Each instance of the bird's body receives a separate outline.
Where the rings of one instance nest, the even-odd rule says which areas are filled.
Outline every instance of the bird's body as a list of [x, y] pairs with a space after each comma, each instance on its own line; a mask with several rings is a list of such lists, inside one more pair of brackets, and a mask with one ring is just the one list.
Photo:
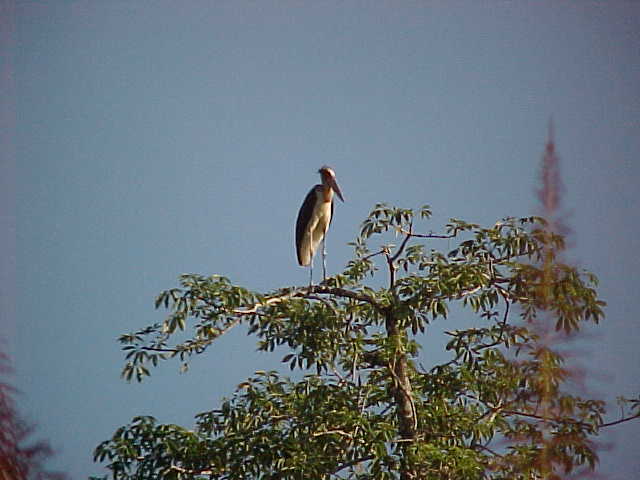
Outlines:
[[333, 215], [333, 203], [334, 191], [343, 202], [342, 194], [337, 184], [333, 170], [328, 167], [323, 167], [319, 170], [322, 180], [322, 184], [315, 185], [308, 193], [300, 209], [296, 224], [296, 247], [298, 262], [301, 266], [308, 266], [312, 264], [313, 257], [320, 243], [324, 241], [327, 232]]
[[316, 251], [320, 243], [328, 230], [333, 214], [333, 193], [331, 189], [328, 189], [328, 194], [324, 193], [326, 188], [322, 185], [315, 185], [307, 195], [299, 213], [296, 225], [296, 240], [298, 263], [302, 266], [309, 266]]

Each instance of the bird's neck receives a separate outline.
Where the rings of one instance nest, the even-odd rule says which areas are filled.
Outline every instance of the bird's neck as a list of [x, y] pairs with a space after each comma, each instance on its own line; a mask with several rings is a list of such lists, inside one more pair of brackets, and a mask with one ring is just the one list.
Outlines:
[[323, 198], [324, 202], [331, 202], [332, 200], [333, 194], [333, 190], [329, 186], [323, 185]]

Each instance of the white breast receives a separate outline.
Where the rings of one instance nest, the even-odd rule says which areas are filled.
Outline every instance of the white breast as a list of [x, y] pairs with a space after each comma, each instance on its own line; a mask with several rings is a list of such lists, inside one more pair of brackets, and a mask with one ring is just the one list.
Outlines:
[[[302, 265], [309, 265], [320, 243], [324, 237], [329, 227], [332, 212], [331, 205], [331, 201], [316, 201], [311, 217], [304, 235], [302, 248], [303, 256]], [[318, 195], [317, 200], [323, 200], [322, 196]]]

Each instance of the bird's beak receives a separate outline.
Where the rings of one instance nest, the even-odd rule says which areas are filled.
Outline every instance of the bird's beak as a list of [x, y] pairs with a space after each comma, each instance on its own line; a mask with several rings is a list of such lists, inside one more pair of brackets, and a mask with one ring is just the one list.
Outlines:
[[340, 199], [340, 200], [344, 202], [344, 199], [340, 189], [335, 179], [335, 177], [331, 176], [329, 176], [328, 181], [329, 185], [332, 189], [337, 195]]

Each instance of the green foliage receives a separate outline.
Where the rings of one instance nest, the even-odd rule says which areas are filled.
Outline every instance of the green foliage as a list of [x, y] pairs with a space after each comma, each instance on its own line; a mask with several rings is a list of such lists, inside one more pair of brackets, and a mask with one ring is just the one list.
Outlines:
[[[96, 448], [95, 460], [106, 463], [114, 480], [162, 478], [268, 479], [337, 478], [366, 479], [511, 479], [548, 478], [583, 467], [593, 469], [598, 461], [591, 441], [603, 425], [604, 403], [579, 397], [562, 390], [570, 375], [560, 354], [542, 342], [532, 322], [551, 317], [559, 334], [576, 332], [584, 322], [600, 322], [604, 303], [596, 296], [594, 275], [558, 262], [555, 253], [563, 248], [563, 238], [547, 231], [542, 218], [505, 219], [488, 228], [452, 218], [441, 234], [414, 232], [415, 224], [431, 217], [428, 205], [415, 211], [377, 204], [353, 243], [354, 257], [342, 272], [318, 286], [281, 289], [264, 295], [236, 286], [222, 276], [182, 275], [179, 287], [160, 293], [155, 304], [170, 311], [165, 321], [119, 338], [127, 357], [123, 378], [140, 381], [161, 361], [178, 358], [185, 368], [190, 357], [201, 354], [231, 328], [243, 324], [256, 339], [257, 348], [266, 352], [287, 351], [282, 360], [289, 368], [306, 374], [296, 382], [278, 372], [257, 372], [217, 409], [199, 414], [193, 431], [174, 425], [159, 425], [152, 417], [138, 417]], [[473, 328], [448, 332], [450, 360], [427, 369], [416, 366], [420, 347], [415, 337], [433, 322], [442, 321], [461, 309], [478, 318]], [[364, 281], [380, 275], [386, 287], [371, 288]], [[445, 253], [435, 248], [442, 238], [457, 245]], [[173, 343], [179, 332], [189, 339]], [[637, 415], [639, 403], [628, 400]]]

